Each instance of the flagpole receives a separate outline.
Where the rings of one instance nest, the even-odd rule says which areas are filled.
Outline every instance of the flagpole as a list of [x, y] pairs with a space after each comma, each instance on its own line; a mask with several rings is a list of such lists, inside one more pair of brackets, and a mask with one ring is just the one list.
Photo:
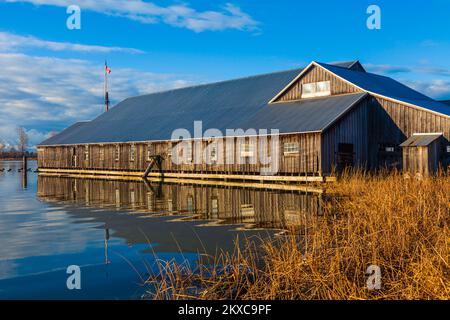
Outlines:
[[107, 66], [107, 62], [105, 61], [104, 75], [105, 79], [105, 89], [104, 87], [105, 93], [105, 111], [107, 112], [109, 109], [109, 105], [108, 88], [108, 77]]

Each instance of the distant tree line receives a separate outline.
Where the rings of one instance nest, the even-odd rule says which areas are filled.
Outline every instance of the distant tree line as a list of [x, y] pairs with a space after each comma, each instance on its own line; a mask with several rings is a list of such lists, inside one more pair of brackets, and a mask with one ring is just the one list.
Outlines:
[[28, 144], [28, 136], [25, 131], [23, 127], [17, 127], [17, 145], [9, 147], [1, 143], [0, 144], [0, 159], [21, 159], [24, 155], [30, 158], [34, 158], [38, 156], [35, 152], [31, 152], [27, 150]]

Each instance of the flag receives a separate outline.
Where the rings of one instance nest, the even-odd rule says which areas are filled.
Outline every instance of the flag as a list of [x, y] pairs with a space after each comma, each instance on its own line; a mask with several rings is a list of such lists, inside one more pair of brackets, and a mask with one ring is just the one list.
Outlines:
[[105, 72], [109, 74], [111, 73], [111, 70], [108, 66], [106, 62], [105, 63]]

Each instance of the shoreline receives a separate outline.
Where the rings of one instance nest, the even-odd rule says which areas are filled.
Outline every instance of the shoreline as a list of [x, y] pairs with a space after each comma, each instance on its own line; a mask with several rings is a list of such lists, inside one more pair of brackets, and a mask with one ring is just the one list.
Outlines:
[[[22, 161], [22, 158], [0, 158], [0, 161]], [[27, 156], [27, 160], [32, 161], [37, 161], [37, 158], [28, 158]]]

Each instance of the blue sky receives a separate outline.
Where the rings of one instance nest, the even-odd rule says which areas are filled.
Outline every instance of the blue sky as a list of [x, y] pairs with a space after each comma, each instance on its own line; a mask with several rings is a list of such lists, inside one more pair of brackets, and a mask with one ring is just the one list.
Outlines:
[[[409, 1], [366, 1], [362, 0], [284, 1], [252, 0], [198, 1], [84, 0], [76, 1], [54, 0], [0, 0], [0, 143], [13, 145], [15, 141], [15, 126], [25, 126], [33, 146], [52, 132], [61, 130], [75, 121], [92, 119], [102, 111], [103, 87], [102, 79], [104, 59], [112, 67], [110, 95], [114, 104], [130, 96], [194, 84], [209, 82], [305, 66], [312, 60], [326, 62], [359, 59], [369, 71], [390, 76], [436, 99], [450, 99], [450, 0]], [[81, 7], [81, 30], [69, 30], [66, 26], [66, 7], [75, 3]], [[381, 30], [369, 30], [366, 26], [367, 6], [377, 4], [381, 10]]]

